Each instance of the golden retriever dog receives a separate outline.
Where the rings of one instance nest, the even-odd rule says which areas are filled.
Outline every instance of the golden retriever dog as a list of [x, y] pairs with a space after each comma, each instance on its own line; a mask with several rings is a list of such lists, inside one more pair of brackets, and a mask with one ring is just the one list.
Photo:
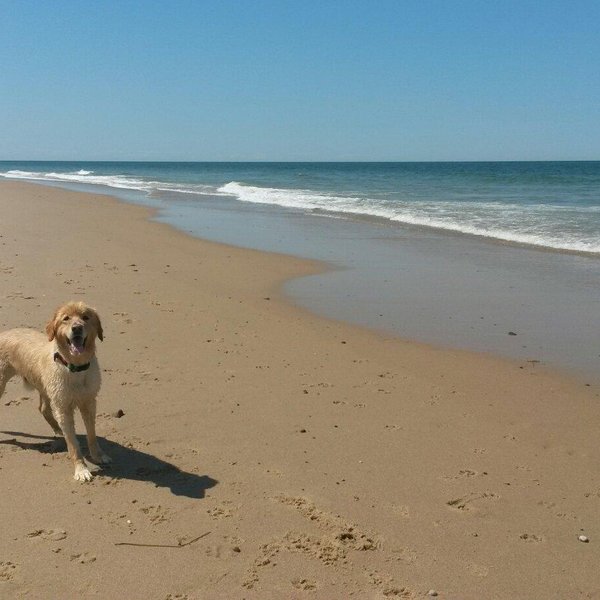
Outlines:
[[85, 424], [89, 451], [93, 462], [99, 464], [109, 463], [110, 459], [99, 447], [95, 434], [96, 397], [101, 385], [100, 369], [95, 354], [95, 338], [103, 339], [103, 331], [100, 319], [96, 311], [82, 302], [69, 302], [58, 308], [46, 327], [46, 335], [31, 329], [13, 329], [0, 334], [0, 398], [8, 380], [15, 375], [20, 375], [27, 384], [39, 392], [39, 410], [57, 435], [63, 435], [75, 468], [74, 479], [80, 481], [90, 481], [93, 477], [84, 460], [76, 437], [74, 421], [74, 409], [78, 408]]

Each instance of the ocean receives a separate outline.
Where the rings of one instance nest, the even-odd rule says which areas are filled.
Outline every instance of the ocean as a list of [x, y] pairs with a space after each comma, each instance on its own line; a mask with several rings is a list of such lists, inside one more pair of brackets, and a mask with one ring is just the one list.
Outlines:
[[322, 260], [332, 265], [330, 272], [287, 282], [284, 291], [293, 302], [328, 317], [350, 321], [389, 334], [436, 345], [494, 353], [535, 364], [542, 362], [581, 374], [588, 379], [600, 380], [600, 162], [382, 163], [241, 163], [31, 162], [0, 162], [0, 176], [107, 194], [157, 208], [157, 219], [202, 238], [241, 246]]
[[141, 192], [150, 198], [164, 198], [185, 194], [201, 200], [203, 196], [220, 196], [243, 202], [283, 207], [292, 210], [339, 217], [379, 219], [403, 226], [417, 226], [558, 250], [600, 254], [600, 162], [500, 162], [470, 163], [155, 163], [133, 162], [2, 162], [0, 172], [3, 177], [74, 183]]

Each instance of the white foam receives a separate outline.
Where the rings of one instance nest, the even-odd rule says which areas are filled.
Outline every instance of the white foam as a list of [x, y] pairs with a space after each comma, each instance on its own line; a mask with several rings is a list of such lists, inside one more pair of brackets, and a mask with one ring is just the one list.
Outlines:
[[216, 191], [213, 186], [198, 184], [181, 184], [157, 181], [148, 181], [122, 175], [94, 175], [94, 171], [79, 170], [74, 172], [61, 173], [55, 172], [39, 172], [15, 170], [11, 170], [0, 174], [6, 178], [77, 183], [92, 185], [98, 185], [120, 189], [136, 190], [147, 193], [151, 193], [155, 191], [172, 192], [186, 194], [215, 195], [227, 195]]
[[11, 170], [0, 174], [5, 178], [77, 183], [138, 191], [149, 194], [162, 192], [193, 195], [224, 195], [245, 202], [278, 206], [332, 216], [352, 215], [378, 218], [400, 223], [499, 240], [561, 250], [600, 254], [600, 239], [594, 227], [586, 227], [590, 211], [600, 211], [600, 207], [577, 207], [542, 204], [521, 205], [516, 203], [453, 201], [392, 200], [367, 198], [354, 195], [345, 196], [300, 189], [288, 189], [253, 186], [234, 181], [215, 189], [212, 185], [150, 181], [123, 175], [101, 175], [82, 169], [77, 171], [64, 173]]
[[[582, 207], [572, 208], [545, 204], [527, 205], [488, 202], [486, 203], [454, 202], [390, 201], [348, 196], [335, 196], [306, 190], [269, 188], [250, 186], [234, 181], [223, 186], [217, 191], [233, 195], [242, 201], [274, 205], [295, 209], [369, 216], [400, 223], [495, 239], [503, 241], [555, 249], [589, 253], [600, 253], [600, 239], [593, 235], [586, 235], [575, 227], [573, 233], [569, 234], [560, 226], [566, 222], [565, 215], [580, 213], [577, 217], [581, 219], [588, 211]], [[552, 219], [547, 218], [550, 213], [555, 213]]]
[[93, 171], [85, 171], [81, 170], [76, 172], [68, 173], [23, 171], [19, 170], [11, 170], [0, 174], [2, 176], [8, 178], [49, 181], [55, 181], [101, 185], [118, 188], [140, 190], [146, 190], [148, 186], [144, 181], [117, 175], [103, 176], [99, 176], [92, 175]]
[[30, 172], [18, 170], [11, 170], [0, 174], [1, 175], [8, 178], [13, 178], [34, 179], [43, 179], [43, 173]]

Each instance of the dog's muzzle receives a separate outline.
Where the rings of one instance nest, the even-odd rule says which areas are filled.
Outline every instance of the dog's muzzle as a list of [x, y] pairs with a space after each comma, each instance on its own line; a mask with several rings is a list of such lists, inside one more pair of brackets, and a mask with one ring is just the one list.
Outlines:
[[69, 336], [70, 350], [74, 356], [82, 353], [85, 349], [86, 337], [82, 326], [74, 326], [72, 329], [70, 337]]

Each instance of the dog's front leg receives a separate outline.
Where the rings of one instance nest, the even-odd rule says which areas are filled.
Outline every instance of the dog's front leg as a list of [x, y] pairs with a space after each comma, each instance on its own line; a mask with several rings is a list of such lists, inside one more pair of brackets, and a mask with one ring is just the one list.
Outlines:
[[49, 398], [45, 394], [41, 393], [39, 395], [39, 410], [53, 430], [55, 435], [59, 436], [63, 435], [57, 422], [52, 412], [51, 405]]
[[87, 467], [83, 458], [76, 436], [74, 422], [74, 416], [73, 407], [66, 408], [58, 414], [54, 413], [66, 441], [69, 455], [75, 466], [74, 479], [78, 481], [91, 481], [93, 476]]
[[85, 425], [89, 451], [93, 462], [97, 464], [107, 464], [111, 462], [111, 458], [101, 450], [97, 440], [95, 428], [96, 408], [96, 399], [90, 400], [79, 403], [79, 408]]

